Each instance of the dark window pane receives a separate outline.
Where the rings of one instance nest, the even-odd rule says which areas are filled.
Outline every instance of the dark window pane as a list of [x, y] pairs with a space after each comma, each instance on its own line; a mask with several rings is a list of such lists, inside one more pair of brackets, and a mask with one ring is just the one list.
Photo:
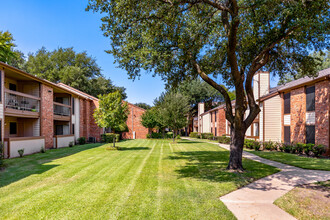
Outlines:
[[74, 124], [72, 124], [72, 134], [75, 134]]
[[72, 96], [72, 115], [74, 115], [75, 108], [74, 107], [74, 98]]
[[10, 134], [12, 135], [13, 134], [17, 134], [17, 123], [15, 122], [10, 122]]
[[315, 111], [315, 86], [311, 86], [313, 87], [307, 87], [306, 90], [306, 110], [309, 111]]
[[63, 135], [63, 125], [56, 125], [56, 135]]
[[286, 93], [285, 95], [284, 93], [284, 114], [290, 114], [290, 93]]
[[217, 122], [217, 111], [215, 111], [215, 122]]
[[211, 133], [213, 133], [213, 128], [211, 126]]
[[306, 143], [310, 143], [315, 144], [315, 126], [313, 125], [309, 125], [307, 126], [306, 127]]
[[212, 121], [212, 117], [213, 115], [211, 111], [210, 115], [211, 119], [211, 123]]
[[9, 83], [9, 89], [13, 91], [16, 91], [17, 90], [16, 85], [16, 84]]
[[284, 142], [286, 143], [290, 143], [291, 142], [290, 133], [290, 126], [284, 126]]
[[217, 136], [217, 128], [215, 128], [215, 132], [214, 136]]

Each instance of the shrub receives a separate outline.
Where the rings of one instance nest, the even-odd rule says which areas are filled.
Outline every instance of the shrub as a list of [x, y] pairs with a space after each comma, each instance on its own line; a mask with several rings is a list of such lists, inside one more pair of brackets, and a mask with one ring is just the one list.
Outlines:
[[254, 141], [253, 149], [256, 151], [259, 151], [261, 147], [261, 145], [258, 141]]
[[295, 149], [296, 153], [302, 154], [304, 149], [303, 145], [304, 147], [304, 144], [302, 143], [296, 143], [295, 145]]
[[1, 168], [4, 164], [4, 146], [2, 142], [0, 142], [0, 166]]
[[253, 149], [254, 147], [253, 148], [254, 145], [254, 141], [250, 139], [245, 139], [244, 142], [244, 147], [248, 148], [249, 149]]
[[201, 136], [202, 139], [206, 139], [213, 138], [213, 134], [211, 133], [202, 133]]
[[44, 146], [42, 146], [40, 151], [41, 153], [45, 153], [46, 151]]
[[320, 144], [321, 145], [314, 145], [312, 149], [312, 151], [315, 157], [319, 157], [321, 155], [326, 152], [326, 147], [324, 145]]
[[226, 144], [230, 144], [230, 140], [231, 142], [230, 137], [228, 137], [224, 135], [218, 138], [219, 143]]
[[309, 144], [305, 144], [303, 145], [304, 153], [309, 156], [310, 154], [310, 152], [312, 152], [314, 145], [315, 144], [310, 143]]
[[79, 137], [77, 140], [79, 145], [82, 145], [86, 143], [86, 138], [84, 137]]
[[189, 135], [189, 137], [194, 138], [198, 138], [199, 135], [198, 132], [191, 132]]
[[292, 150], [292, 145], [288, 143], [285, 143], [281, 146], [283, 147], [283, 151], [287, 153], [290, 153]]
[[115, 142], [119, 142], [120, 136], [119, 134], [109, 133], [104, 133], [106, 134], [102, 134], [101, 137], [102, 142], [109, 143], [113, 143], [113, 139], [115, 138]]
[[23, 149], [19, 149], [18, 152], [21, 158], [22, 156], [23, 158], [24, 151], [24, 147]]
[[274, 142], [270, 141], [265, 141], [267, 142], [263, 142], [263, 149], [265, 149], [271, 151], [275, 150], [275, 147], [277, 150], [277, 146]]
[[174, 138], [177, 139], [181, 139], [181, 137], [182, 136], [178, 135]]
[[170, 139], [173, 138], [173, 132], [167, 132], [165, 136], [166, 139]]
[[72, 141], [70, 142], [69, 143], [69, 147], [73, 147], [74, 146], [74, 142]]

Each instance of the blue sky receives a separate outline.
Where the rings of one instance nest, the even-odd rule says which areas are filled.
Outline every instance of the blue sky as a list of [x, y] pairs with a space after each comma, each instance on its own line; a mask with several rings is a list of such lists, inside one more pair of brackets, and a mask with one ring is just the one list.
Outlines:
[[0, 30], [9, 31], [13, 34], [18, 49], [26, 54], [29, 52], [34, 52], [44, 46], [50, 51], [59, 47], [73, 47], [77, 52], [85, 51], [96, 59], [98, 64], [103, 69], [102, 73], [113, 81], [115, 85], [124, 86], [128, 96], [127, 101], [134, 103], [141, 102], [152, 104], [154, 99], [159, 96], [164, 89], [164, 82], [158, 77], [152, 77], [151, 74], [142, 74], [140, 80], [134, 80], [129, 79], [125, 71], [115, 67], [113, 56], [103, 51], [110, 48], [109, 39], [103, 36], [100, 27], [101, 23], [100, 19], [100, 15], [85, 11], [87, 4], [87, 0], [0, 0], [2, 10], [0, 13]]
[[[43, 46], [49, 50], [53, 50], [59, 47], [73, 47], [77, 52], [86, 51], [89, 55], [94, 57], [101, 68], [103, 74], [111, 79], [116, 86], [125, 86], [128, 97], [126, 100], [132, 103], [143, 102], [152, 104], [154, 99], [159, 96], [164, 89], [164, 82], [158, 77], [152, 77], [151, 74], [142, 74], [140, 80], [131, 81], [125, 71], [116, 67], [113, 56], [103, 51], [110, 48], [110, 43], [109, 39], [103, 36], [100, 29], [101, 21], [100, 22], [101, 15], [95, 13], [85, 11], [88, 0], [0, 0], [2, 10], [0, 13], [0, 30], [9, 31], [13, 34], [18, 49], [26, 54], [30, 52], [35, 52]], [[276, 86], [278, 80], [271, 77], [271, 86]]]

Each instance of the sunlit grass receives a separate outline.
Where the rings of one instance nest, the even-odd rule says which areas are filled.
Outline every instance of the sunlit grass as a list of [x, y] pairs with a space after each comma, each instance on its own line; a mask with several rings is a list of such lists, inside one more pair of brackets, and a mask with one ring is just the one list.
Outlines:
[[226, 170], [229, 156], [229, 152], [211, 144], [181, 140], [174, 144], [167, 140], [133, 140], [118, 143], [120, 150], [106, 150], [107, 145], [93, 144], [49, 151], [44, 154], [39, 154], [7, 160], [7, 167], [5, 171], [0, 172], [0, 219], [138, 219], [235, 219], [233, 215], [218, 198], [254, 180], [278, 172], [275, 168], [246, 159], [242, 162], [248, 171], [244, 173], [233, 173]]

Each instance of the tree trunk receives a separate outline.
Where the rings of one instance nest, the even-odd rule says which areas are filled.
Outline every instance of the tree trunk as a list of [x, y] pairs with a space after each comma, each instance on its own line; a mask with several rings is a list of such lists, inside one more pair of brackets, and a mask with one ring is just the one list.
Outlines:
[[245, 133], [244, 128], [239, 127], [231, 126], [231, 135], [230, 152], [230, 156], [229, 163], [227, 169], [232, 170], [243, 171], [244, 169], [242, 163], [242, 156], [244, 143]]
[[114, 132], [113, 142], [113, 146], [115, 149], [115, 146], [116, 136]]
[[172, 134], [173, 132], [173, 144], [175, 141], [175, 130], [173, 130]]

